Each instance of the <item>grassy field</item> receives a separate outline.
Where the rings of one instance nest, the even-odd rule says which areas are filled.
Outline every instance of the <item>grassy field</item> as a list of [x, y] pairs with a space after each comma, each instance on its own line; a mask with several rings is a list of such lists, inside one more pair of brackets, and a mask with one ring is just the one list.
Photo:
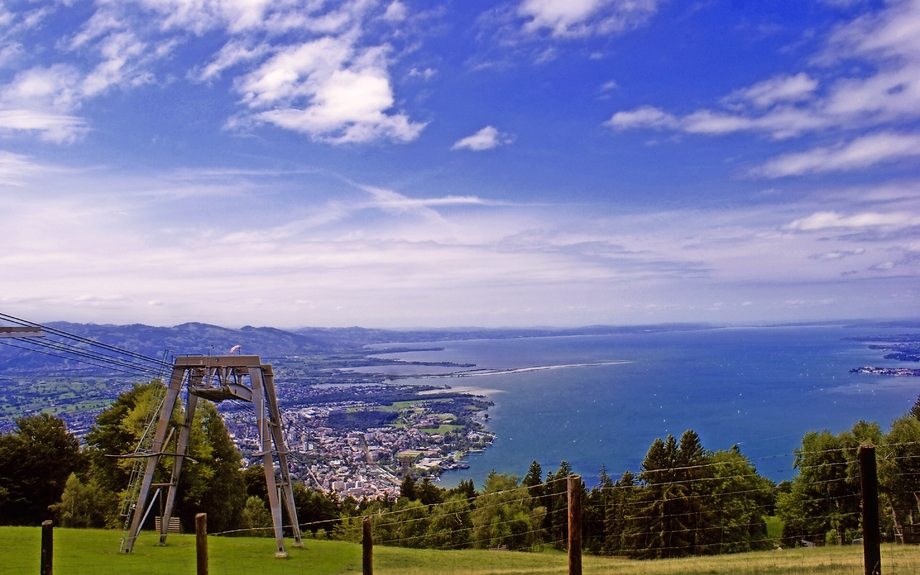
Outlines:
[[[689, 575], [794, 574], [861, 575], [862, 548], [858, 547], [824, 547], [673, 560], [643, 561], [585, 556], [583, 575]], [[168, 546], [160, 547], [154, 534], [144, 532], [131, 555], [118, 554], [121, 533], [116, 531], [55, 529], [54, 572], [58, 575], [179, 575], [195, 573], [195, 543], [193, 535], [170, 535]], [[305, 548], [291, 548], [289, 559], [276, 559], [273, 555], [274, 548], [272, 539], [210, 537], [209, 542], [210, 573], [216, 575], [281, 575], [294, 574], [317, 575], [361, 574], [361, 549], [359, 545], [344, 542], [307, 539]], [[560, 552], [530, 553], [467, 550], [453, 551], [413, 550], [378, 546], [374, 551], [375, 572], [379, 575], [485, 575], [566, 574], [566, 555]], [[39, 572], [41, 528], [0, 527], [0, 574], [35, 575]], [[882, 550], [882, 573], [886, 575], [920, 574], [920, 547], [885, 545]]]

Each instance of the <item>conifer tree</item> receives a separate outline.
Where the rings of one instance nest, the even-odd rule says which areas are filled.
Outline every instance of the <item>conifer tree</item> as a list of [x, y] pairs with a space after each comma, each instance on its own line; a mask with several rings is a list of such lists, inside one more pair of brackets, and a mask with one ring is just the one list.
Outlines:
[[626, 524], [632, 511], [632, 503], [635, 496], [634, 491], [636, 484], [633, 474], [628, 470], [623, 473], [620, 479], [615, 482], [611, 490], [611, 495], [608, 499], [605, 511], [605, 521], [604, 525], [605, 537], [603, 553], [607, 555], [621, 554], [628, 547], [624, 540]]
[[403, 481], [400, 486], [400, 498], [406, 498], [409, 500], [416, 500], [418, 497], [416, 493], [416, 484], [410, 473], [407, 473]]

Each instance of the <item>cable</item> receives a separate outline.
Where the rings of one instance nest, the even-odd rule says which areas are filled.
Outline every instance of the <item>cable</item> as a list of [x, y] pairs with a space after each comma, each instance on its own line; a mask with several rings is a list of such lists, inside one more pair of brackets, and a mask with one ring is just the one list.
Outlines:
[[172, 366], [158, 359], [91, 339], [64, 331], [59, 329], [29, 321], [21, 318], [0, 312], [0, 318], [13, 323], [24, 326], [38, 327], [47, 332], [62, 337], [78, 341], [93, 346], [102, 348], [119, 354], [128, 356], [143, 361], [157, 365], [167, 365]]
[[75, 361], [96, 367], [113, 370], [118, 372], [136, 375], [138, 371], [134, 370], [120, 369], [115, 367], [94, 363], [86, 360], [82, 360], [56, 354], [22, 346], [17, 345], [5, 339], [0, 339], [0, 344], [25, 350], [66, 360]]

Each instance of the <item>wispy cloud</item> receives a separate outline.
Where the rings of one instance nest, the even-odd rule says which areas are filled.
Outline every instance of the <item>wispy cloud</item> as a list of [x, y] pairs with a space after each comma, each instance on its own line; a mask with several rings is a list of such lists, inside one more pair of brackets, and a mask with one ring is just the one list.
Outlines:
[[371, 20], [401, 26], [412, 15], [408, 6], [396, 0], [385, 5], [376, 0], [348, 0], [337, 3], [216, 0], [212, 2], [188, 2], [184, 0], [128, 0], [96, 3], [94, 13], [76, 32], [58, 41], [60, 63], [22, 71], [8, 85], [0, 87], [4, 95], [0, 110], [9, 116], [0, 125], [7, 130], [32, 131], [49, 141], [72, 142], [85, 133], [89, 123], [75, 114], [86, 102], [116, 89], [129, 90], [147, 84], [170, 81], [162, 66], [180, 46], [191, 43], [206, 33], [225, 37], [224, 45], [204, 62], [191, 62], [188, 78], [208, 83], [231, 71], [236, 73], [234, 88], [240, 96], [241, 111], [227, 120], [228, 128], [249, 129], [265, 124], [310, 135], [315, 140], [338, 144], [388, 140], [403, 143], [417, 138], [427, 123], [414, 121], [397, 107], [389, 69], [393, 62], [394, 47], [378, 29], [373, 36], [365, 31]]
[[800, 231], [817, 231], [836, 228], [863, 228], [884, 226], [899, 227], [904, 227], [920, 225], [920, 216], [910, 213], [878, 213], [868, 212], [845, 216], [833, 211], [817, 212], [807, 217], [796, 220], [784, 226], [784, 229]]
[[[741, 310], [762, 318], [768, 301], [823, 301], [842, 282], [894, 276], [916, 280], [916, 225], [920, 225], [915, 198], [901, 211], [874, 209], [849, 212], [820, 212], [810, 204], [622, 213], [606, 205], [526, 205], [466, 195], [412, 193], [366, 184], [356, 185], [350, 197], [287, 197], [283, 214], [273, 210], [278, 179], [224, 170], [205, 176], [208, 194], [184, 194], [182, 214], [175, 211], [174, 197], [157, 193], [176, 179], [169, 173], [146, 182], [103, 173], [68, 174], [66, 187], [55, 174], [33, 168], [29, 158], [6, 156], [11, 171], [29, 191], [0, 192], [0, 224], [6, 232], [0, 239], [0, 266], [4, 271], [4, 297], [16, 299], [19, 309], [69, 310], [67, 316], [105, 321], [129, 310], [135, 320], [162, 323], [192, 318], [223, 323], [258, 321], [286, 326], [358, 323], [366, 325], [527, 323], [526, 307], [538, 305], [545, 322], [565, 324], [624, 320], [652, 310], [668, 310], [668, 317], [732, 317]], [[867, 242], [851, 233], [871, 229], [899, 229], [902, 233]], [[547, 301], [579, 301], [585, 312], [547, 311]], [[237, 269], [234, 280], [214, 290], [214, 269]], [[842, 314], [858, 290], [833, 292]], [[301, 184], [321, 176], [300, 170], [293, 177]], [[66, 278], [67, 296], [53, 288]], [[257, 308], [245, 305], [255, 294], [261, 301]], [[828, 237], [827, 230], [847, 232]]]
[[[716, 136], [740, 132], [760, 133], [778, 140], [835, 130], [849, 135], [849, 142], [834, 148], [820, 148], [776, 158], [751, 173], [768, 177], [869, 168], [883, 161], [918, 156], [908, 148], [916, 147], [917, 135], [893, 132], [893, 128], [920, 117], [920, 0], [895, 0], [873, 15], [860, 16], [831, 34], [822, 50], [814, 59], [814, 65], [823, 67], [823, 82], [805, 72], [777, 76], [735, 91], [723, 98], [721, 109], [700, 109], [685, 115], [676, 115], [649, 105], [630, 110], [618, 111], [604, 124], [617, 131], [642, 128], [664, 129]], [[872, 71], [868, 73], [852, 74], [854, 60]]]
[[506, 145], [512, 143], [514, 139], [511, 135], [499, 132], [496, 128], [490, 125], [483, 128], [474, 134], [461, 139], [454, 143], [451, 149], [455, 150], [466, 149], [473, 151], [482, 151], [492, 149], [502, 145]]
[[656, 13], [661, 0], [523, 0], [518, 7], [518, 14], [525, 19], [524, 30], [530, 33], [548, 32], [552, 37], [574, 37], [614, 33], [630, 29], [645, 23]]
[[805, 152], [788, 154], [773, 159], [761, 166], [750, 170], [752, 175], [774, 178], [815, 173], [849, 171], [864, 169], [877, 164], [907, 158], [920, 157], [920, 135], [905, 135], [894, 133], [880, 133], [860, 137], [844, 145], [831, 148], [816, 148]]

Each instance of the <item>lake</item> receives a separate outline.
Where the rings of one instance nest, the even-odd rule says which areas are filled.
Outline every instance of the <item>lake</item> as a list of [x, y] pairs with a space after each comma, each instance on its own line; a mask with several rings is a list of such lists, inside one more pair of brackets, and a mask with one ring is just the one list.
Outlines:
[[[736, 443], [762, 474], [776, 481], [793, 477], [793, 451], [806, 431], [827, 429], [834, 433], [849, 429], [857, 420], [878, 421], [886, 431], [890, 422], [910, 409], [920, 392], [920, 378], [880, 376], [848, 373], [859, 366], [913, 367], [917, 364], [882, 359], [883, 351], [867, 349], [867, 344], [842, 338], [912, 332], [908, 329], [850, 328], [839, 326], [812, 327], [734, 328], [636, 334], [454, 341], [437, 342], [443, 351], [408, 351], [381, 356], [411, 361], [474, 363], [477, 369], [506, 369], [600, 363], [605, 364], [508, 373], [477, 377], [424, 377], [417, 366], [386, 370], [391, 375], [413, 375], [399, 381], [462, 388], [488, 396], [496, 405], [488, 410], [487, 425], [497, 436], [492, 447], [467, 459], [471, 469], [445, 473], [441, 485], [450, 486], [465, 478], [473, 478], [478, 487], [490, 470], [523, 475], [535, 458], [547, 473], [565, 460], [592, 485], [603, 463], [613, 477], [627, 469], [636, 472], [653, 439], [694, 429], [708, 450], [729, 449]], [[401, 347], [431, 348], [433, 344], [397, 344]]]

